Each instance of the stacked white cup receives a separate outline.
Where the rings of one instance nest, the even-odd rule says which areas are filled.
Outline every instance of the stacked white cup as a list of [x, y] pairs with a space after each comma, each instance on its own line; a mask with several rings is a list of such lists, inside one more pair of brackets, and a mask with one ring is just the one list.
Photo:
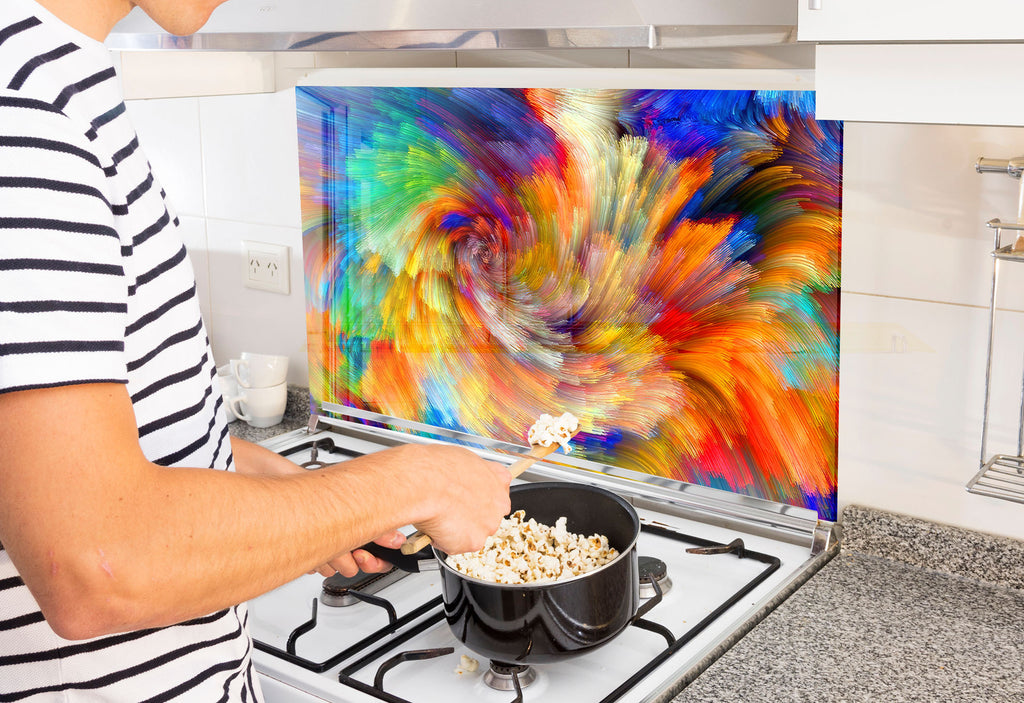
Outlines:
[[253, 427], [264, 428], [278, 424], [282, 419], [287, 405], [287, 382], [288, 356], [242, 352], [239, 359], [233, 359], [218, 371], [229, 420], [236, 418], [243, 420]]

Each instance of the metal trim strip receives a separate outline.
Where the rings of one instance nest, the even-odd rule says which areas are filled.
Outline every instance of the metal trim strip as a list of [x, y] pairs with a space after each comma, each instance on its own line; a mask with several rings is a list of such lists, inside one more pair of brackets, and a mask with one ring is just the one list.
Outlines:
[[788, 25], [733, 25], [725, 26], [661, 25], [635, 25], [599, 27], [549, 28], [455, 29], [291, 32], [201, 32], [188, 36], [176, 36], [156, 31], [133, 32], [115, 29], [107, 38], [106, 45], [114, 50], [274, 51], [375, 51], [430, 50], [453, 51], [487, 50], [636, 49], [705, 49], [710, 48], [741, 49], [758, 46], [772, 46], [795, 43], [795, 27]]
[[304, 51], [452, 50], [527, 50], [598, 48], [658, 48], [660, 41], [652, 25], [555, 29], [424, 30], [307, 32], [249, 32], [199, 33], [181, 37], [158, 32], [111, 32], [105, 44], [115, 50]]
[[[787, 535], [790, 541], [796, 540], [807, 544], [814, 554], [826, 548], [836, 540], [832, 522], [819, 520], [816, 512], [809, 509], [693, 484], [595, 462], [559, 453], [536, 465], [531, 471], [562, 479], [588, 483], [657, 503], [749, 525], [760, 531]], [[492, 459], [507, 460], [508, 454], [519, 455], [530, 451], [528, 447], [331, 403], [322, 403], [323, 412], [394, 426], [429, 435], [428, 437], [355, 423], [327, 415], [318, 415], [318, 423], [359, 431], [404, 442], [414, 441], [425, 442], [450, 440], [476, 447], [490, 454]]]

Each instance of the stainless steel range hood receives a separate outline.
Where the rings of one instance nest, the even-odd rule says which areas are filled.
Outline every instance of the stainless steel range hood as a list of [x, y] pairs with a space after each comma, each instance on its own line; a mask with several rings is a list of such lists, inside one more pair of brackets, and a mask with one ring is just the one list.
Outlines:
[[137, 8], [115, 27], [106, 44], [112, 49], [270, 51], [469, 50], [532, 50], [585, 48], [652, 49], [768, 46], [795, 42], [797, 6], [793, 0], [227, 0], [199, 33], [188, 37], [169, 36]]

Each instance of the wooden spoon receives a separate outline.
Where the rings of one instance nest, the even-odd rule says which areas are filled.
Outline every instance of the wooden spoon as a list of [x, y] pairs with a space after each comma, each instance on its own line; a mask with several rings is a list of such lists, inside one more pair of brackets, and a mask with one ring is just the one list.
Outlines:
[[[509, 466], [509, 471], [513, 479], [517, 477], [537, 461], [547, 457], [556, 451], [560, 445], [553, 442], [550, 446], [533, 445], [527, 454], [514, 462]], [[400, 548], [401, 553], [409, 555], [418, 552], [432, 542], [428, 534], [418, 531], [408, 536], [407, 540]]]

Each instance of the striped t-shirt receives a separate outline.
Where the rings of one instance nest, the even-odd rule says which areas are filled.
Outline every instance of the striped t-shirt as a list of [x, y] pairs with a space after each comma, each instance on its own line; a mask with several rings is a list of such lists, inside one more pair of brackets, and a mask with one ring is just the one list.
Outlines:
[[[1, 0], [0, 5], [0, 393], [92, 382], [124, 382], [132, 400], [143, 453], [156, 464], [231, 469], [230, 441], [215, 380], [216, 370], [200, 315], [193, 272], [177, 229], [178, 223], [153, 175], [127, 115], [110, 55], [103, 45], [64, 24], [32, 0]], [[0, 703], [11, 701], [254, 701], [259, 699], [243, 605], [177, 625], [81, 641], [65, 641], [51, 630], [6, 552], [0, 548]], [[75, 452], [74, 424], [56, 426], [53, 438]]]

